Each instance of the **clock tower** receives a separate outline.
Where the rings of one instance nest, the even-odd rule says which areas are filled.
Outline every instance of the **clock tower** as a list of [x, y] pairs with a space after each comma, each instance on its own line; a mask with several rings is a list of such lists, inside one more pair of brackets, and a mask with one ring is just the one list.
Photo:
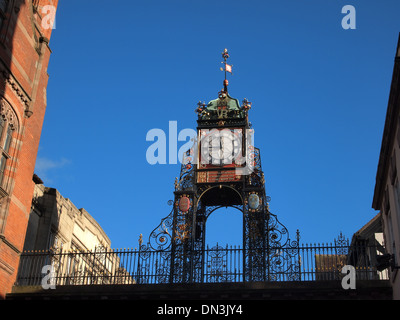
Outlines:
[[[184, 155], [180, 175], [175, 182], [174, 200], [169, 202], [172, 206], [171, 212], [150, 235], [148, 248], [164, 251], [170, 262], [169, 268], [170, 282], [202, 282], [204, 277], [206, 222], [211, 213], [222, 207], [234, 207], [243, 213], [243, 281], [261, 281], [270, 280], [275, 276], [271, 265], [275, 262], [273, 255], [280, 250], [280, 260], [285, 255], [282, 249], [286, 246], [298, 245], [297, 241], [290, 242], [287, 230], [269, 210], [268, 203], [271, 199], [265, 194], [264, 176], [261, 165], [260, 152], [254, 145], [254, 132], [248, 120], [248, 115], [252, 105], [246, 98], [240, 103], [228, 93], [228, 81], [226, 77], [227, 72], [232, 73], [232, 66], [226, 63], [229, 55], [226, 49], [222, 53], [225, 75], [223, 86], [217, 98], [207, 103], [199, 102], [195, 111], [197, 115], [197, 141]], [[289, 266], [295, 270], [297, 266]]]

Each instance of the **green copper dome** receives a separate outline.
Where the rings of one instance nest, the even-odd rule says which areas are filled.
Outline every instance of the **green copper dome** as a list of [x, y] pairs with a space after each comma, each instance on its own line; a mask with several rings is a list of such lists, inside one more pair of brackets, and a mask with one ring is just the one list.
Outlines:
[[219, 106], [226, 106], [228, 110], [232, 110], [236, 111], [241, 109], [238, 100], [233, 98], [229, 96], [229, 94], [222, 91], [221, 93], [220, 91], [219, 97], [218, 99], [212, 100], [208, 103], [207, 107], [207, 111], [216, 111]]

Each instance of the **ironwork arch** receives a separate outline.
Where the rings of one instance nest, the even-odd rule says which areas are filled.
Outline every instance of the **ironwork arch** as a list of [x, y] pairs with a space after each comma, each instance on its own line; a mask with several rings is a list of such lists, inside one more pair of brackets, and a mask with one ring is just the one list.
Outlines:
[[[242, 193], [237, 190], [238, 189], [234, 187], [229, 185], [221, 185], [223, 184], [219, 185], [211, 186], [204, 190], [198, 190], [201, 192], [198, 197], [197, 202], [197, 204], [201, 201], [202, 197], [209, 192], [215, 189], [221, 189], [219, 190], [226, 188], [235, 192], [236, 194], [240, 199], [240, 203], [236, 204], [239, 205], [243, 205], [244, 203]], [[226, 206], [233, 206], [232, 201], [230, 201], [230, 203]], [[221, 207], [224, 207], [226, 205], [221, 205]]]
[[[296, 255], [299, 244], [299, 234], [296, 235], [296, 240], [290, 240], [288, 231], [285, 226], [280, 223], [276, 215], [270, 213], [268, 203], [271, 199], [266, 196], [262, 169], [258, 149], [254, 149], [257, 171], [247, 177], [244, 184], [223, 183], [219, 184], [195, 184], [195, 166], [188, 162], [182, 162], [180, 178], [175, 181], [174, 199], [168, 202], [172, 207], [170, 214], [151, 232], [148, 244], [141, 246], [142, 254], [152, 250], [160, 251], [165, 260], [170, 262], [162, 268], [169, 271], [168, 281], [174, 283], [180, 282], [191, 283], [204, 281], [206, 260], [205, 255], [205, 244], [206, 222], [211, 213], [222, 207], [232, 207], [242, 212], [243, 220], [243, 248], [242, 267], [244, 281], [276, 281], [284, 272], [287, 278], [295, 280], [300, 276], [299, 261]], [[225, 203], [213, 203], [212, 194], [222, 189], [226, 195], [235, 195], [236, 200]], [[251, 197], [258, 199], [255, 206], [251, 204]], [[191, 149], [185, 155], [191, 157]]]
[[206, 219], [208, 219], [211, 214], [215, 211], [222, 208], [234, 208], [241, 212], [243, 215], [243, 209], [238, 206], [234, 205], [229, 205], [231, 206], [218, 206], [210, 208], [210, 210], [206, 215]]

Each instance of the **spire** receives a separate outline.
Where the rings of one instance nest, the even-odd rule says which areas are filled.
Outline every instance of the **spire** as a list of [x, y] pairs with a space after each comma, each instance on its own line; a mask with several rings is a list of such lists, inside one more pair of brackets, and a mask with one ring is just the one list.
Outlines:
[[229, 54], [227, 49], [225, 48], [223, 52], [222, 51], [222, 56], [224, 60], [224, 61], [220, 63], [223, 63], [225, 66], [225, 68], [220, 68], [221, 71], [224, 71], [225, 75], [225, 78], [223, 83], [224, 87], [224, 91], [227, 93], [228, 91], [227, 86], [228, 88], [227, 72], [231, 73], [232, 75], [232, 65], [227, 64], [227, 59], [229, 58]]

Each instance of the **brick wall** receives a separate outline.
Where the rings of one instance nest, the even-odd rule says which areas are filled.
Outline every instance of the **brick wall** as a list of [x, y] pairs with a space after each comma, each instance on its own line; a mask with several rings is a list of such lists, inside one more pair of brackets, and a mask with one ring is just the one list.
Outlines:
[[45, 94], [48, 81], [47, 68], [51, 52], [49, 45], [49, 41], [52, 29], [44, 24], [49, 20], [50, 11], [42, 12], [44, 6], [51, 5], [57, 8], [58, 0], [9, 0], [3, 24], [0, 31], [0, 97], [3, 109], [10, 108], [7, 112], [2, 110], [1, 116], [6, 117], [11, 115], [16, 127], [12, 134], [13, 138], [9, 151], [10, 157], [7, 161], [0, 193], [0, 299], [5, 297], [6, 293], [11, 291], [18, 269], [19, 255], [23, 248], [27, 225], [31, 206], [34, 184], [32, 180], [40, 138], [46, 107], [46, 99]]

